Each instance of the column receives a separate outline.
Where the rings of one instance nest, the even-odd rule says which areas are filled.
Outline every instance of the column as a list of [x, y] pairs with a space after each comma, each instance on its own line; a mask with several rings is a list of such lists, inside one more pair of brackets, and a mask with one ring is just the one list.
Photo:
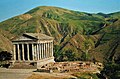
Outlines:
[[47, 55], [49, 59], [49, 43], [47, 43]]
[[13, 56], [14, 58], [12, 59], [16, 60], [16, 45], [14, 43], [13, 48]]
[[33, 58], [31, 59], [35, 60], [34, 53], [34, 44], [32, 44], [32, 56]]
[[35, 43], [34, 50], [34, 57], [36, 61], [37, 59], [37, 53], [36, 55], [37, 49], [36, 45]]
[[22, 60], [20, 58], [20, 55], [19, 44], [17, 44], [18, 54], [18, 60]]
[[50, 57], [50, 43], [48, 41], [48, 57]]
[[53, 41], [51, 44], [52, 48], [51, 46], [52, 57], [53, 57]]
[[42, 43], [42, 57], [44, 60], [44, 43]]
[[43, 52], [44, 48], [43, 50], [44, 46], [43, 48], [43, 43], [41, 43], [41, 57], [43, 60], [44, 57]]
[[45, 43], [45, 56], [47, 59], [47, 43]]
[[39, 44], [37, 44], [37, 53], [36, 51], [37, 56], [37, 60], [39, 60]]
[[22, 59], [25, 60], [24, 53], [24, 44], [22, 44]]
[[44, 43], [42, 43], [42, 54], [44, 60]]
[[36, 61], [36, 55], [37, 57], [36, 52], [36, 43], [34, 46], [34, 55]]
[[39, 43], [39, 59], [41, 59], [41, 43]]
[[29, 44], [27, 44], [27, 56], [28, 62], [30, 59], [29, 48]]
[[48, 59], [49, 57], [49, 43], [47, 43], [47, 49]]
[[45, 46], [45, 43], [43, 43], [44, 45], [44, 49], [43, 54], [44, 52], [44, 58], [46, 58]]
[[48, 59], [48, 43], [46, 43], [46, 56]]
[[50, 56], [50, 42], [48, 43], [49, 49], [49, 58]]
[[52, 53], [51, 50], [52, 48], [51, 47], [51, 41], [49, 44], [50, 50], [49, 54], [50, 53], [50, 58], [52, 54], [51, 53]]

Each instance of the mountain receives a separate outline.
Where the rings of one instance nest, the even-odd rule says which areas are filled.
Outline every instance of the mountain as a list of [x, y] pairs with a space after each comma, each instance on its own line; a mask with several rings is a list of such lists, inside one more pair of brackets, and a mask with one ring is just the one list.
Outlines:
[[[27, 32], [31, 32], [35, 33], [36, 32], [40, 32], [46, 34], [55, 38], [54, 43], [54, 54], [56, 58], [57, 61], [76, 60], [84, 60], [88, 58], [90, 60], [94, 59], [97, 61], [103, 62], [104, 61], [108, 59], [113, 59], [116, 55], [117, 60], [118, 60], [120, 56], [118, 56], [119, 52], [119, 35], [120, 25], [119, 27], [120, 16], [119, 12], [109, 14], [97, 13], [99, 14], [94, 14], [70, 10], [57, 7], [45, 6], [39, 6], [41, 7], [37, 7], [21, 15], [13, 17], [7, 20], [0, 23], [0, 28], [2, 31], [0, 34], [1, 39], [0, 40], [0, 46], [1, 52], [5, 47], [5, 50], [10, 50], [11, 48], [11, 40]], [[6, 43], [9, 48], [10, 46], [10, 49], [7, 48], [6, 45]], [[85, 55], [84, 54], [85, 52], [89, 53]], [[4, 40], [4, 41], [2, 40], [3, 38]]]
[[0, 30], [0, 51], [4, 51], [8, 50], [6, 51], [11, 52], [12, 48], [12, 44], [10, 40], [13, 36], [12, 34], [8, 34], [10, 33], [1, 29]]

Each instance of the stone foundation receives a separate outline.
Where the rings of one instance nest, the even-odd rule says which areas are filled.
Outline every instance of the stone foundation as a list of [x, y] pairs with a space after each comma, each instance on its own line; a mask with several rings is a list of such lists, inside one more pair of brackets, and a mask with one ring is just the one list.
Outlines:
[[8, 68], [15, 69], [38, 69], [47, 64], [52, 62], [56, 62], [54, 61], [54, 57], [49, 57], [51, 58], [47, 58], [35, 61], [11, 61], [10, 63], [10, 67]]
[[43, 66], [46, 64], [53, 62], [55, 62], [54, 59], [54, 57], [49, 57], [51, 58], [42, 59], [38, 61], [37, 62], [37, 69], [41, 68]]

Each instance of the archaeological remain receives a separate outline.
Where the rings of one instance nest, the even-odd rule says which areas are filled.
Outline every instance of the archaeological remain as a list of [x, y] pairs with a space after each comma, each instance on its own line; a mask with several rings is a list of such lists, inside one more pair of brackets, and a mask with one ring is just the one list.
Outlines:
[[17, 65], [19, 66], [22, 65], [21, 67], [22, 69], [22, 66], [26, 66], [28, 68], [32, 67], [29, 65], [33, 65], [35, 69], [36, 68], [39, 68], [44, 65], [51, 62], [54, 62], [53, 49], [53, 42], [54, 38], [46, 35], [45, 34], [37, 33], [24, 33], [23, 35], [16, 39], [12, 41], [13, 45], [13, 61], [11, 63], [11, 68], [14, 68], [16, 64]]

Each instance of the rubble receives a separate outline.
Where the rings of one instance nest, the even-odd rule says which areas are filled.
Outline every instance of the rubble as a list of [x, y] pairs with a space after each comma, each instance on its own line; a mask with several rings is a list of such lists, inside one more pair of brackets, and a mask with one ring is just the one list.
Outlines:
[[40, 72], [46, 72], [53, 73], [54, 72], [63, 73], [78, 72], [98, 72], [99, 70], [97, 69], [101, 67], [102, 69], [102, 64], [100, 63], [95, 64], [97, 63], [94, 64], [93, 62], [88, 62], [78, 61], [74, 62], [76, 61], [72, 62], [56, 62], [47, 64], [43, 66], [39, 69], [37, 70]]

